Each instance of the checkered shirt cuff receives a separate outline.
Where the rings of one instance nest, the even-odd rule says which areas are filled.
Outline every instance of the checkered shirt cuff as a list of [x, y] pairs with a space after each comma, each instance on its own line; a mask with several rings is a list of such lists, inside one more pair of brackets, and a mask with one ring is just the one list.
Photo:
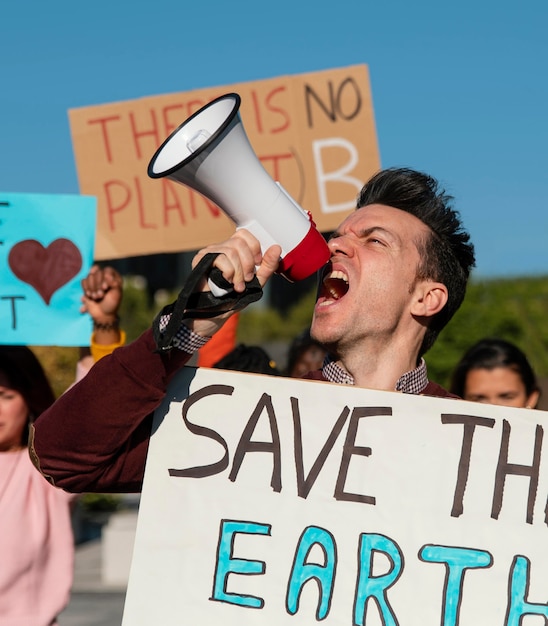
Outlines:
[[[195, 333], [184, 324], [182, 324], [172, 340], [173, 346], [189, 354], [192, 354], [201, 348], [209, 341], [210, 337], [204, 337]], [[170, 319], [171, 315], [169, 314], [161, 316], [159, 324], [160, 332], [164, 332]]]

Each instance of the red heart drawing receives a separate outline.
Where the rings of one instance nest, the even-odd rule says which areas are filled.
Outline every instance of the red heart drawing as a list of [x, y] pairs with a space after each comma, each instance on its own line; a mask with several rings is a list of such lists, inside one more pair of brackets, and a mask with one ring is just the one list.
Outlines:
[[82, 257], [80, 251], [72, 241], [64, 238], [55, 239], [46, 249], [40, 242], [32, 239], [21, 241], [11, 248], [8, 258], [8, 264], [14, 274], [22, 281], [32, 286], [48, 306], [53, 294], [60, 288], [69, 282], [80, 270], [82, 266]]

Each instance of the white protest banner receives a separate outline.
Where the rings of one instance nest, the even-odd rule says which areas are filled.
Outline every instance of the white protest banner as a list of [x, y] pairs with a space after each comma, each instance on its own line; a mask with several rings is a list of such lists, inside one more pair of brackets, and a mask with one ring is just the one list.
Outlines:
[[185, 368], [171, 386], [162, 406], [157, 410], [147, 463], [123, 626], [304, 625], [321, 622], [327, 625], [440, 626], [514, 626], [545, 623], [548, 616], [548, 540], [547, 517], [548, 471], [542, 441], [548, 415], [544, 412], [377, 391], [332, 384], [204, 369]]
[[88, 273], [93, 261], [97, 201], [95, 197], [61, 194], [29, 194], [0, 192], [0, 344], [84, 346], [89, 344], [92, 327], [90, 316], [80, 314], [82, 292], [81, 281]]

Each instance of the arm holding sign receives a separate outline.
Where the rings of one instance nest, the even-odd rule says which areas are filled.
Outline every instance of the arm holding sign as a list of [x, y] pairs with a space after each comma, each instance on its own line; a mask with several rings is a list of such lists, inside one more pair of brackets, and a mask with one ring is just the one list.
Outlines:
[[[158, 351], [151, 329], [135, 341], [114, 351], [96, 363], [86, 377], [60, 397], [53, 406], [36, 420], [30, 439], [30, 453], [35, 465], [50, 482], [71, 492], [135, 492], [141, 490], [153, 414], [164, 398], [168, 384], [177, 371], [189, 361], [193, 352], [206, 342], [235, 311], [229, 311], [210, 319], [186, 320], [177, 335], [173, 350]], [[262, 258], [258, 241], [246, 231], [241, 230], [227, 241], [217, 246], [211, 246], [199, 252], [193, 262], [194, 268], [207, 252], [220, 253], [213, 263], [239, 294], [245, 290], [245, 282], [254, 272], [263, 286], [277, 268], [280, 248], [273, 245]], [[205, 277], [196, 288], [201, 292], [207, 292], [209, 288]]]

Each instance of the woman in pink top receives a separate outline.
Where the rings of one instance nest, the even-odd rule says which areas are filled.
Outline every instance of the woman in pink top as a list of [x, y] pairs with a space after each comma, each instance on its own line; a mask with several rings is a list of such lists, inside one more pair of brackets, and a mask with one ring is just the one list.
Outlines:
[[[22, 346], [0, 346], [0, 626], [55, 626], [59, 615], [69, 602], [73, 577], [74, 543], [70, 512], [70, 504], [74, 496], [50, 485], [36, 469], [30, 460], [27, 446], [29, 424], [54, 402], [54, 394], [40, 363], [29, 348]], [[86, 375], [92, 364], [124, 343], [126, 334], [119, 327], [118, 311], [122, 298], [122, 276], [111, 267], [93, 266], [88, 275], [82, 282], [83, 294], [81, 312], [89, 314], [93, 321], [90, 363], [83, 359], [78, 363], [76, 381]]]
[[42, 368], [31, 350], [22, 346], [0, 346], [0, 625], [5, 626], [52, 626], [57, 624], [57, 617], [69, 601], [73, 572], [74, 546], [70, 512], [71, 495], [50, 485], [36, 470], [30, 460], [27, 448], [28, 426], [31, 420], [54, 402], [54, 395]]

